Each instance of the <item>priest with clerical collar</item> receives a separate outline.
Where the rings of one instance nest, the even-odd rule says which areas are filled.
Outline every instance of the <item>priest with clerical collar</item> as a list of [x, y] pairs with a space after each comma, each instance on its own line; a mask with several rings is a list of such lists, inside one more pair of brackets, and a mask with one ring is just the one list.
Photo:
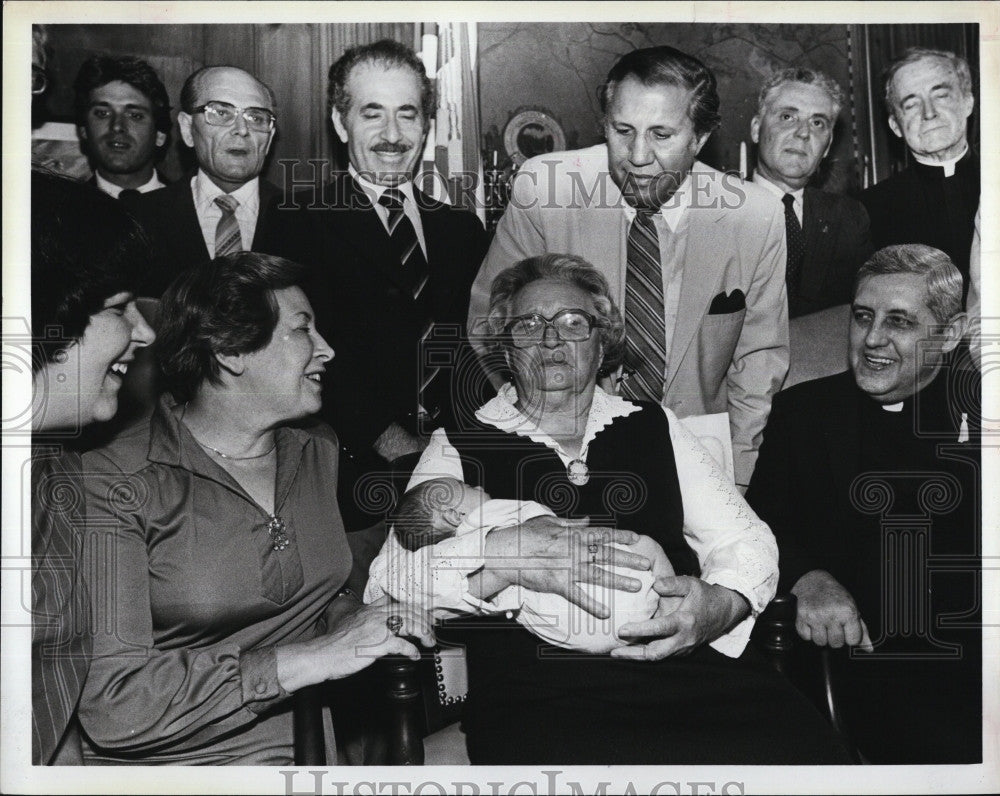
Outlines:
[[968, 121], [975, 105], [970, 68], [964, 59], [950, 52], [920, 48], [910, 48], [886, 69], [885, 101], [889, 112], [888, 123], [894, 134], [904, 140], [913, 159], [909, 167], [866, 190], [860, 197], [871, 219], [872, 240], [876, 247], [905, 243], [922, 243], [941, 249], [950, 256], [965, 280], [964, 296], [968, 291], [969, 262], [974, 220], [980, 196], [980, 159], [968, 144]]
[[975, 374], [949, 363], [967, 328], [960, 273], [943, 251], [919, 244], [883, 247], [860, 268], [855, 285], [849, 332], [849, 371], [790, 387], [776, 396], [746, 499], [777, 536], [781, 565], [779, 592], [790, 590], [797, 598], [796, 630], [804, 640], [829, 648], [840, 711], [863, 761], [889, 764], [981, 762], [982, 714], [979, 395]]

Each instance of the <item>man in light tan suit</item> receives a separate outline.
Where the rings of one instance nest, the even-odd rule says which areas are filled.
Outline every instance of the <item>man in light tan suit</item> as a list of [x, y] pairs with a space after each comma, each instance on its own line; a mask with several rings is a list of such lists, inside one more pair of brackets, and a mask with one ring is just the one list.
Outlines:
[[719, 123], [719, 102], [714, 75], [696, 59], [667, 46], [629, 52], [613, 66], [601, 94], [607, 144], [576, 151], [549, 154], [528, 160], [514, 178], [510, 203], [471, 291], [469, 335], [482, 340], [493, 278], [503, 269], [524, 258], [546, 252], [568, 252], [588, 259], [606, 276], [626, 318], [628, 346], [624, 371], [617, 380], [621, 392], [634, 399], [661, 402], [680, 416], [729, 412], [737, 484], [748, 485], [773, 394], [780, 388], [788, 368], [788, 347], [783, 205], [765, 190], [696, 161], [696, 156]]

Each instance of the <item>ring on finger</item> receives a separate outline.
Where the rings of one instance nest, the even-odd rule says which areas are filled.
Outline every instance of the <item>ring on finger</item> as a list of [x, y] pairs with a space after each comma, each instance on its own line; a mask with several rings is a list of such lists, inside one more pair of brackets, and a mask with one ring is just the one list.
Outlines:
[[386, 625], [389, 631], [394, 635], [398, 636], [403, 625], [403, 620], [401, 616], [397, 614], [392, 614], [387, 617], [386, 621]]

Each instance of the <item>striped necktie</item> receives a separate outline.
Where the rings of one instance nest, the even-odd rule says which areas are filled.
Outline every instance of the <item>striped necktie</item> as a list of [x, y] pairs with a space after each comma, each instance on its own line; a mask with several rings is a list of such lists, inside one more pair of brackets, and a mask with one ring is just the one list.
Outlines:
[[784, 206], [787, 254], [786, 259], [786, 283], [789, 296], [797, 295], [798, 282], [804, 257], [805, 244], [802, 227], [794, 210], [794, 195], [786, 192], [782, 199]]
[[656, 212], [639, 208], [629, 230], [627, 245], [627, 261], [625, 295], [625, 313], [626, 335], [625, 362], [628, 377], [622, 384], [621, 391], [626, 397], [660, 403], [663, 397], [666, 354], [663, 283], [659, 241], [654, 219]]
[[379, 203], [387, 209], [387, 227], [392, 248], [398, 256], [404, 279], [409, 286], [421, 322], [420, 345], [420, 361], [418, 365], [418, 413], [436, 417], [440, 410], [441, 399], [430, 389], [441, 369], [427, 362], [427, 350], [425, 343], [434, 331], [434, 321], [425, 291], [429, 276], [428, 266], [412, 223], [404, 211], [405, 194], [396, 188], [386, 188], [379, 198]]
[[414, 226], [404, 212], [404, 202], [407, 196], [401, 191], [394, 188], [386, 188], [378, 202], [388, 210], [387, 225], [392, 247], [398, 256], [406, 281], [410, 284], [414, 300], [418, 299], [426, 286], [428, 275], [427, 263], [420, 247]]
[[243, 247], [240, 229], [235, 214], [239, 201], [229, 194], [222, 194], [213, 199], [223, 212], [217, 224], [215, 242], [215, 257], [220, 257], [235, 252], [243, 251]]

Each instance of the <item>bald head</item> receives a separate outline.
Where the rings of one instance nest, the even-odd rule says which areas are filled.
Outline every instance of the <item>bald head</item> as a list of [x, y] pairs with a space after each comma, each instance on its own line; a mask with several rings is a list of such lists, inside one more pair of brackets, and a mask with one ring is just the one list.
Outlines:
[[[178, 125], [185, 144], [194, 149], [200, 169], [226, 193], [231, 193], [257, 177], [263, 169], [274, 133], [274, 126], [260, 128], [251, 124], [253, 118], [275, 113], [276, 105], [273, 93], [268, 86], [246, 71], [233, 66], [212, 66], [198, 70], [187, 79], [181, 93], [181, 111], [178, 115]], [[218, 114], [207, 114], [205, 108], [209, 104], [231, 111], [228, 122]], [[248, 117], [247, 111], [259, 111]]]
[[197, 70], [186, 79], [181, 91], [180, 100], [181, 110], [189, 114], [197, 107], [207, 101], [198, 98], [203, 95], [206, 79], [211, 78], [210, 84], [216, 80], [223, 82], [231, 80], [249, 80], [255, 82], [267, 95], [270, 103], [269, 110], [276, 110], [276, 100], [272, 89], [265, 83], [240, 67], [224, 66], [207, 66]]

